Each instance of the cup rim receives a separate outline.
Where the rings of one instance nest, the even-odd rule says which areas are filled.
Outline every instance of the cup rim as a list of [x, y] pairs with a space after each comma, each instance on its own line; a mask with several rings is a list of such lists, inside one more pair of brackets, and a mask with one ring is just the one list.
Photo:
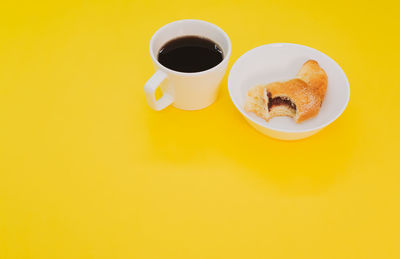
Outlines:
[[[187, 76], [189, 77], [196, 76], [211, 72], [215, 70], [224, 65], [228, 61], [231, 54], [231, 42], [229, 37], [226, 32], [216, 25], [212, 23], [206, 21], [195, 19], [183, 19], [181, 20], [177, 20], [166, 24], [158, 29], [153, 35], [150, 41], [149, 47], [150, 55], [153, 61], [157, 66], [162, 68], [168, 72], [171, 73], [182, 76]], [[166, 67], [159, 62], [155, 56], [153, 50], [152, 52], [152, 47], [154, 43], [156, 36], [163, 30], [169, 26], [176, 23], [182, 23], [184, 22], [195, 22], [209, 25], [221, 33], [228, 43], [226, 56], [224, 54], [223, 60], [217, 65], [209, 69], [203, 71], [197, 72], [182, 72], [173, 70]]]
[[[249, 50], [243, 54], [236, 60], [231, 69], [228, 76], [228, 90], [230, 98], [235, 106], [244, 117], [259, 126], [264, 128], [278, 132], [289, 133], [302, 133], [309, 132], [322, 129], [330, 124], [340, 117], [347, 107], [350, 99], [350, 85], [347, 77], [343, 70], [337, 62], [330, 57], [324, 53], [320, 51], [310, 47], [304, 45], [293, 43], [281, 42], [283, 43], [275, 43], [265, 44]], [[334, 117], [319, 125], [306, 130], [290, 129], [281, 129], [267, 125], [263, 125], [247, 114], [237, 102], [232, 92], [232, 76], [238, 65], [238, 61], [256, 51], [259, 49], [269, 46], [283, 46], [281, 45], [295, 46], [303, 48], [311, 49], [314, 51], [318, 52], [330, 60], [335, 64], [342, 75], [344, 77], [347, 90], [347, 97], [345, 103]]]

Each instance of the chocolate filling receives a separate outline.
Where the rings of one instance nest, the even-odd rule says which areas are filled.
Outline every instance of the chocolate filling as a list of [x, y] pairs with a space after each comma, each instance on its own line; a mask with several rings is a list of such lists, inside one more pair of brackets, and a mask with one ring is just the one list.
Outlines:
[[278, 97], [272, 98], [271, 93], [268, 92], [267, 95], [269, 100], [268, 103], [268, 110], [270, 111], [273, 106], [285, 105], [294, 110], [296, 110], [296, 106], [289, 98], [285, 97]]

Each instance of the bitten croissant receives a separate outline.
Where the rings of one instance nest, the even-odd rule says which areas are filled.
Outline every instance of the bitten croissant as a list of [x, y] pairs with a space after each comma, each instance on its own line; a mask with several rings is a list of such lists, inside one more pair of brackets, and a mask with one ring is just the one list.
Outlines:
[[327, 76], [325, 72], [315, 60], [307, 60], [297, 74], [297, 78], [283, 82], [276, 82], [265, 85], [257, 86], [249, 90], [245, 106], [246, 112], [253, 112], [258, 116], [263, 118], [268, 122], [272, 117], [281, 116], [288, 116], [294, 118], [297, 124], [317, 115], [324, 99], [328, 82]]

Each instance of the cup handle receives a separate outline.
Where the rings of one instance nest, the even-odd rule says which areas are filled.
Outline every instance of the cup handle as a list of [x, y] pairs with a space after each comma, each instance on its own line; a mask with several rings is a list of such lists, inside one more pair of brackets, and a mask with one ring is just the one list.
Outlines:
[[163, 93], [163, 96], [158, 100], [155, 99], [155, 92], [156, 90], [163, 81], [167, 79], [167, 77], [166, 73], [162, 72], [161, 70], [157, 70], [153, 75], [146, 83], [144, 87], [147, 102], [149, 106], [153, 109], [157, 111], [161, 110], [172, 104], [173, 100], [173, 96], [169, 93]]

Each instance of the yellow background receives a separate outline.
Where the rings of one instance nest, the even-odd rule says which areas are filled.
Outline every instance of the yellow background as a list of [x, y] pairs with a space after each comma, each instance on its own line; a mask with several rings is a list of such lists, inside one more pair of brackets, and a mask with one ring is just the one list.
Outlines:
[[[135, 1], [91, 1], [1, 2], [0, 14], [0, 258], [322, 258], [400, 258], [400, 210], [399, 123], [400, 75], [399, 5], [395, 2], [343, 1], [168, 1], [155, 2]], [[153, 111], [145, 104], [143, 85], [153, 72], [147, 44], [155, 30], [168, 22], [185, 18], [202, 19], [215, 23], [228, 33], [234, 46], [228, 70], [237, 58], [252, 47], [274, 42], [292, 42], [310, 46], [326, 53], [341, 65], [350, 80], [351, 96], [348, 108], [336, 122], [309, 139], [293, 142], [281, 142], [261, 135], [248, 125], [230, 101], [225, 76], [217, 102], [204, 110], [191, 112], [169, 108], [160, 112]]]

